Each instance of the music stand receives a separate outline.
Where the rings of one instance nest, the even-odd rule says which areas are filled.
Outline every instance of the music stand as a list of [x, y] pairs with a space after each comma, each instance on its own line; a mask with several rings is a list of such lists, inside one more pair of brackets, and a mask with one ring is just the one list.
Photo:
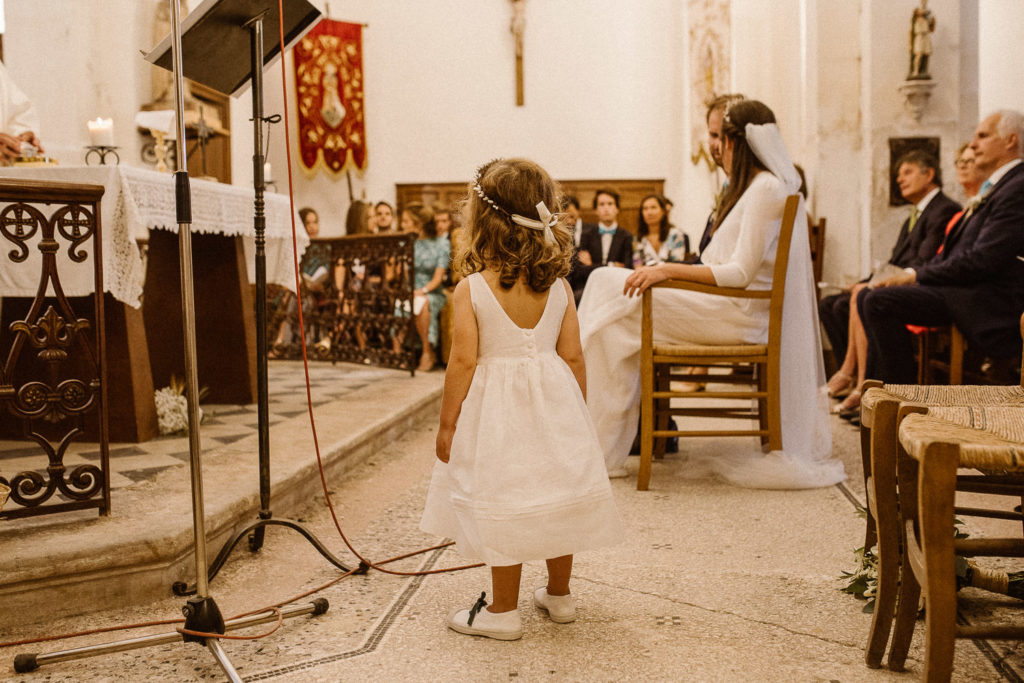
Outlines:
[[[262, 123], [269, 120], [264, 114], [262, 67], [282, 55], [278, 34], [274, 32], [269, 41], [264, 40], [263, 23], [278, 26], [278, 0], [208, 0], [187, 16], [183, 24], [183, 75], [225, 94], [234, 95], [251, 81], [254, 144], [253, 161], [256, 300], [258, 445], [260, 508], [257, 520], [234, 535], [222, 548], [208, 570], [208, 577], [211, 581], [223, 566], [237, 543], [248, 534], [250, 551], [256, 552], [262, 548], [266, 525], [277, 525], [295, 530], [308, 540], [320, 554], [342, 571], [349, 571], [312, 533], [293, 520], [273, 518], [271, 507], [268, 364], [266, 301], [266, 271], [264, 195], [265, 188]], [[296, 41], [320, 16], [320, 12], [305, 0], [283, 0], [285, 49]], [[166, 69], [170, 66], [169, 38], [163, 41], [146, 56], [147, 60]], [[175, 594], [184, 596], [196, 592], [196, 586], [176, 581], [172, 587]]]
[[[265, 291], [266, 285], [263, 157], [260, 130], [262, 119], [262, 67], [286, 47], [273, 39], [268, 49], [263, 43], [263, 19], [278, 21], [278, 0], [206, 0], [189, 15], [184, 24], [179, 24], [179, 0], [170, 0], [172, 32], [146, 59], [173, 72], [178, 133], [176, 141], [179, 169], [175, 174], [176, 218], [178, 225], [186, 382], [196, 575], [196, 593], [183, 608], [186, 631], [217, 634], [278, 619], [278, 615], [259, 614], [225, 622], [213, 598], [209, 595], [201, 463], [191, 240], [191, 211], [184, 124], [183, 72], [193, 79], [226, 93], [239, 89], [251, 77], [253, 84], [254, 127], [256, 131], [254, 164], [257, 285], [262, 289], [256, 312], [259, 329], [258, 350], [262, 347], [260, 375], [260, 446], [261, 504], [264, 469], [269, 480], [267, 401]], [[27, 673], [45, 664], [146, 647], [180, 640], [205, 645], [231, 681], [242, 681], [217, 639], [178, 631], [43, 654], [29, 653], [15, 656], [14, 669], [19, 673]], [[320, 14], [307, 0], [283, 0], [286, 43], [297, 39]], [[322, 597], [306, 605], [280, 610], [281, 618], [323, 614], [329, 605]], [[269, 485], [262, 515], [269, 519]], [[238, 55], [251, 47], [249, 65]], [[187, 58], [183, 60], [183, 45], [188, 46]]]

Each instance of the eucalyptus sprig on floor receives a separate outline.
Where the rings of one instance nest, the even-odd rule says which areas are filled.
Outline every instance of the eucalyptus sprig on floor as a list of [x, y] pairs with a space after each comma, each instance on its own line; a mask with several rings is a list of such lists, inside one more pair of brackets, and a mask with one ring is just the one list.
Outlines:
[[[878, 586], [878, 562], [877, 545], [867, 550], [862, 547], [853, 551], [856, 565], [854, 571], [843, 571], [840, 577], [849, 581], [840, 590], [866, 602], [862, 611], [866, 613], [873, 613]], [[983, 570], [979, 573], [977, 565], [957, 556], [957, 588], [972, 585], [990, 590], [989, 585], [998, 585], [998, 580], [994, 580]], [[954, 519], [954, 538], [960, 539], [969, 537], [968, 533], [962, 529], [963, 521], [959, 519]], [[1020, 572], [1015, 586], [1021, 595], [1013, 595], [1024, 600], [1024, 572]], [[862, 507], [858, 507], [857, 514], [866, 519], [866, 510]], [[1014, 594], [1006, 592], [1009, 596]]]
[[849, 572], [845, 571], [841, 573], [842, 578], [848, 579], [848, 583], [840, 591], [853, 595], [857, 598], [866, 601], [862, 611], [869, 613], [873, 612], [878, 585], [878, 569], [877, 546], [866, 550], [862, 547], [855, 549], [854, 555], [857, 565], [855, 569]]

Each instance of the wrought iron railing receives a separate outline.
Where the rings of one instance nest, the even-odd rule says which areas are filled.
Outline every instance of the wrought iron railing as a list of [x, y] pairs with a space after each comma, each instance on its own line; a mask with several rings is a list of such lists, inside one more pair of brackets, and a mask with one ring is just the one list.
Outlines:
[[307, 356], [314, 359], [368, 364], [414, 371], [418, 355], [414, 347], [418, 340], [412, 321], [412, 279], [415, 235], [406, 233], [352, 236], [314, 240], [305, 252], [300, 269], [303, 279], [300, 297], [280, 287], [268, 287], [268, 347], [275, 358], [298, 359], [302, 357], [298, 331], [298, 301], [302, 301], [302, 313], [306, 328]]
[[[0, 334], [0, 438], [24, 437], [36, 443], [47, 465], [8, 475], [0, 459], [0, 482], [11, 488], [10, 497], [0, 515], [0, 520], [92, 508], [105, 515], [110, 511], [109, 454], [100, 207], [103, 186], [0, 180], [0, 244], [14, 245], [1, 256], [7, 270], [35, 278], [35, 274], [27, 271], [32, 250], [38, 250], [40, 258], [36, 295], [25, 308], [23, 299], [5, 299], [4, 319], [11, 321]], [[59, 262], [82, 264], [92, 259], [93, 296], [68, 299], [61, 282]], [[99, 440], [100, 464], [79, 464], [69, 471], [63, 461], [70, 445], [87, 431]]]

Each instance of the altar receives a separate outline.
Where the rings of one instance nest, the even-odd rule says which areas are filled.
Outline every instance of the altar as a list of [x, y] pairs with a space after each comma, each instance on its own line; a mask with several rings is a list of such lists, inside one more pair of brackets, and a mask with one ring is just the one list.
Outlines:
[[[98, 184], [106, 188], [101, 202], [103, 279], [107, 306], [106, 333], [110, 371], [111, 437], [113, 441], [143, 441], [157, 436], [154, 389], [168, 385], [172, 375], [184, 377], [177, 230], [173, 175], [126, 166], [62, 167], [0, 167], [0, 178]], [[199, 383], [208, 388], [207, 400], [218, 403], [253, 403], [256, 397], [256, 339], [253, 290], [254, 272], [253, 189], [191, 179], [193, 263]], [[265, 194], [267, 281], [295, 290], [290, 205], [286, 195]], [[36, 295], [41, 257], [34, 249], [23, 263], [6, 262], [0, 273], [1, 331], [27, 309], [27, 299]], [[92, 268], [63, 256], [59, 261], [61, 282], [67, 297], [85, 297], [93, 292]], [[304, 230], [296, 231], [300, 256], [310, 241]]]

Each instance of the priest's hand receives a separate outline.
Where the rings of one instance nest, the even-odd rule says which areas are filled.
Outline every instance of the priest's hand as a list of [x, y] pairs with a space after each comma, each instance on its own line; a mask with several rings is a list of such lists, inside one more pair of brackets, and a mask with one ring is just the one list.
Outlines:
[[45, 151], [37, 135], [32, 131], [26, 131], [18, 136], [19, 139], [23, 141], [28, 142], [34, 146], [40, 154], [45, 152]]
[[10, 163], [21, 154], [21, 146], [22, 142], [20, 138], [4, 133], [0, 133], [0, 156], [5, 162]]
[[22, 142], [28, 142], [37, 148], [40, 153], [44, 151], [38, 138], [34, 132], [28, 131], [17, 136], [4, 133], [0, 133], [0, 157], [7, 162], [11, 162], [16, 158], [22, 155]]
[[641, 294], [648, 288], [653, 285], [668, 279], [668, 276], [662, 268], [657, 266], [641, 266], [634, 270], [630, 276], [625, 280], [624, 293], [627, 296], [637, 296]]

